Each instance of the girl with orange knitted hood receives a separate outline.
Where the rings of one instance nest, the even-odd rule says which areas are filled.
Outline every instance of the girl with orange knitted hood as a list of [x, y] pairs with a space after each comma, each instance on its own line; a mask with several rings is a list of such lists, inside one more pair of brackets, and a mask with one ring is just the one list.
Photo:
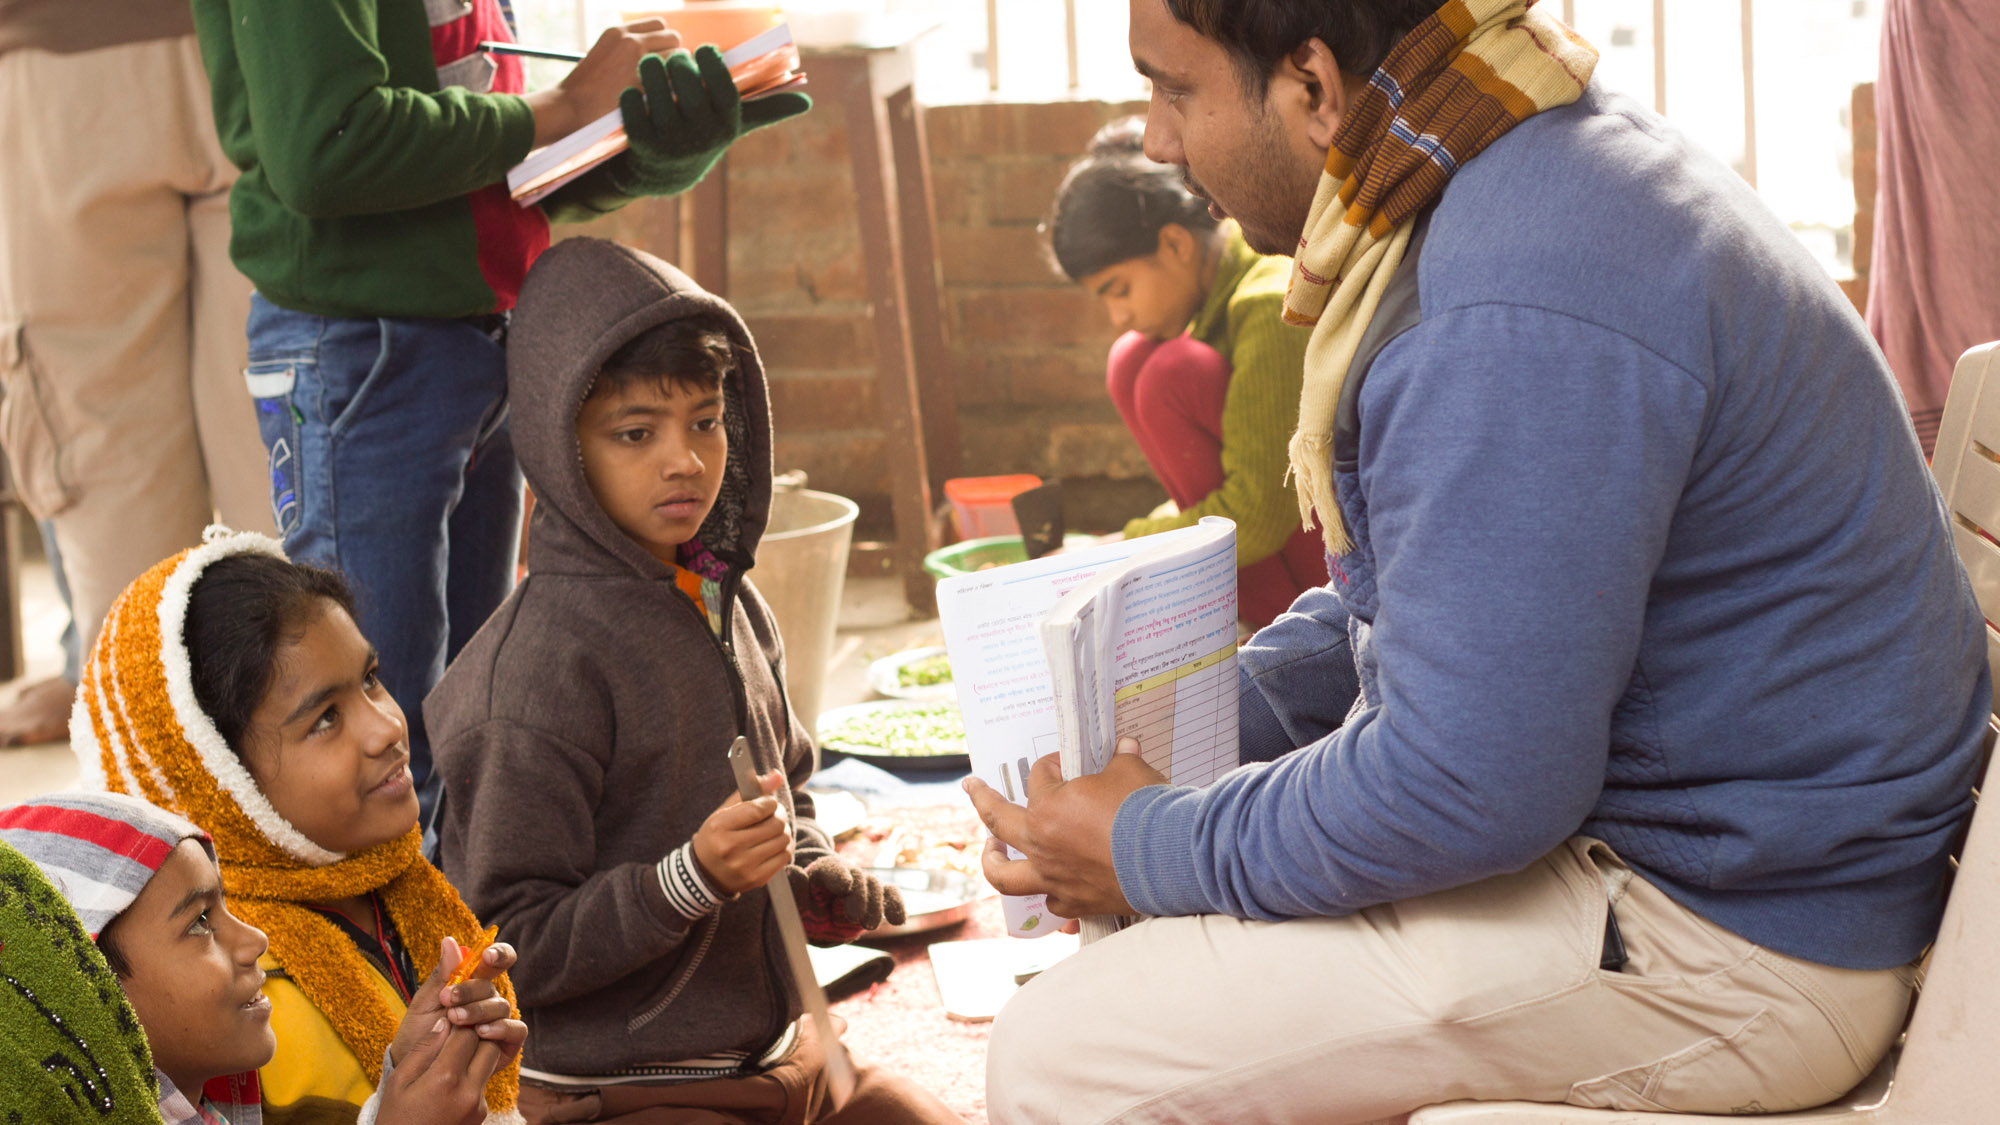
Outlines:
[[[134, 582], [113, 606], [84, 670], [70, 728], [85, 783], [141, 797], [193, 820], [212, 835], [232, 912], [268, 934], [270, 948], [261, 960], [279, 1053], [259, 1073], [265, 1122], [356, 1122], [382, 1074], [385, 1058], [398, 1063], [425, 1029], [398, 1032], [403, 1015], [426, 981], [416, 966], [434, 961], [449, 939], [470, 948], [481, 926], [440, 873], [422, 858], [404, 715], [377, 676], [375, 653], [353, 622], [351, 595], [337, 574], [291, 563], [271, 538], [211, 527], [204, 544], [158, 564]], [[517, 1123], [518, 1061], [510, 1057], [485, 1085], [485, 1112], [468, 1118], [494, 1125]], [[496, 950], [480, 964], [486, 977], [504, 963]], [[503, 974], [493, 983], [512, 1006], [513, 989]], [[499, 1023], [479, 1029], [497, 1040], [505, 1033]]]

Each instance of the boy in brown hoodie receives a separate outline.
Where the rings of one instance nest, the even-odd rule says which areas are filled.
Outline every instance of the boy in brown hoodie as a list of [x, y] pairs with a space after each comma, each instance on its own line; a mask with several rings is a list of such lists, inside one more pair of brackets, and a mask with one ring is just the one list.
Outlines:
[[[793, 880], [815, 941], [835, 945], [903, 912], [897, 894], [836, 857], [802, 790], [817, 755], [783, 691], [783, 648], [768, 608], [746, 579], [770, 509], [770, 426], [762, 369], [745, 326], [729, 306], [652, 256], [608, 242], [577, 237], [546, 251], [528, 276], [510, 328], [507, 375], [515, 449], [536, 495], [527, 578], [462, 651], [424, 705], [446, 791], [441, 833], [446, 872], [471, 906], [516, 946], [519, 1005], [531, 1030], [519, 1103], [528, 1122], [958, 1122], [937, 1098], [877, 1068], [863, 1067], [853, 1097], [833, 1105], [819, 1045], [786, 969], [765, 883], [776, 876]], [[739, 803], [726, 751], [740, 733], [764, 775], [765, 797]]]

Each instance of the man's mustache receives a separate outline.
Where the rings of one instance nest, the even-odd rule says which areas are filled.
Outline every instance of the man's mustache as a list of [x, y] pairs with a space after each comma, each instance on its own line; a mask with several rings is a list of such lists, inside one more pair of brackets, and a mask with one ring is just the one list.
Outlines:
[[1184, 188], [1192, 194], [1204, 200], [1211, 201], [1213, 200], [1188, 169], [1184, 167], [1182, 171], [1182, 177]]

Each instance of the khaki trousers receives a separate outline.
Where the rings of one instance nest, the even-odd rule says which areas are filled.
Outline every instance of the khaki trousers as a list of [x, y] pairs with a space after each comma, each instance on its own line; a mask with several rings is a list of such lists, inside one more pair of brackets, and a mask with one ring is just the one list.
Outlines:
[[[1705, 922], [1632, 873], [1603, 843], [1576, 837], [1522, 872], [1342, 918], [1260, 923], [1215, 916], [1152, 919], [1093, 945], [1036, 978], [1001, 1012], [990, 1041], [988, 1110], [995, 1125], [1029, 1122], [1395, 1122], [1417, 1107], [1458, 1099], [1514, 1099], [1630, 1110], [1729, 1112], [1781, 1111], [1825, 1103], [1859, 1083], [1885, 1053], [1902, 1026], [1911, 994], [1911, 969], [1850, 972], [1776, 954]], [[1613, 907], [1630, 958], [1623, 972], [1600, 970], [1607, 903]]]
[[236, 174], [216, 140], [204, 71], [192, 35], [65, 55], [23, 49], [0, 54], [0, 436], [22, 500], [37, 517], [52, 519], [84, 644], [89, 645], [112, 601], [142, 570], [198, 540], [214, 511], [234, 526], [272, 532], [265, 459], [244, 377], [249, 285], [229, 261], [227, 193]]

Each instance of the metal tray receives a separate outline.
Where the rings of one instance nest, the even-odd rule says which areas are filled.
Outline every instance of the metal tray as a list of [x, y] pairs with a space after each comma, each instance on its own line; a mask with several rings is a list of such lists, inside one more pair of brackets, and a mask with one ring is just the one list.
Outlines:
[[954, 870], [898, 867], [867, 869], [869, 873], [902, 893], [908, 915], [904, 923], [896, 926], [884, 925], [866, 933], [860, 940], [873, 941], [932, 931], [967, 920], [975, 910], [984, 890], [980, 880]]

